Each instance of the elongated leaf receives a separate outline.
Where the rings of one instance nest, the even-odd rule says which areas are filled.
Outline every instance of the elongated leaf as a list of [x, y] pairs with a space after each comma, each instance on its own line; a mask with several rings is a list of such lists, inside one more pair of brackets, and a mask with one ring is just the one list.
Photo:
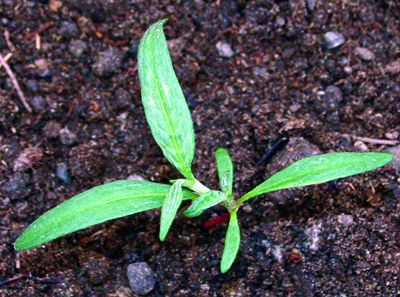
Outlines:
[[170, 228], [178, 210], [183, 198], [183, 192], [182, 188], [183, 180], [177, 180], [171, 187], [162, 207], [161, 214], [161, 218], [159, 238], [163, 242]]
[[215, 155], [220, 183], [221, 190], [225, 193], [230, 197], [232, 196], [233, 173], [233, 166], [231, 158], [229, 154], [225, 149], [221, 148], [219, 148], [218, 150], [217, 148]]
[[193, 175], [191, 169], [191, 163], [194, 156], [195, 142], [193, 126], [190, 113], [181, 88], [175, 74], [169, 54], [165, 36], [162, 27], [166, 20], [163, 20], [156, 23], [149, 28], [141, 40], [138, 53], [138, 63], [139, 75], [141, 87], [142, 99], [147, 120], [154, 138], [158, 144], [162, 149], [165, 156], [183, 175], [189, 179], [193, 179]]
[[238, 200], [237, 205], [248, 199], [261, 194], [282, 189], [296, 187], [300, 187], [313, 184], [317, 184], [373, 170], [385, 165], [393, 160], [393, 155], [386, 153], [363, 153], [341, 152], [322, 155], [318, 155], [310, 157], [297, 161], [281, 171], [276, 173], [264, 182]]
[[240, 228], [238, 223], [237, 214], [235, 210], [230, 213], [230, 220], [225, 239], [225, 244], [221, 262], [221, 266], [220, 268], [222, 273], [226, 273], [231, 267], [235, 259], [239, 249], [240, 245]]
[[228, 197], [223, 193], [219, 191], [214, 191], [212, 190], [202, 195], [194, 201], [193, 202], [191, 206], [186, 210], [182, 213], [188, 217], [195, 217], [200, 215], [204, 210], [209, 208], [222, 202], [223, 201], [227, 201]]
[[[22, 250], [37, 246], [69, 233], [113, 219], [143, 211], [161, 207], [169, 191], [171, 186], [144, 181], [136, 181], [120, 180], [96, 187], [77, 195], [45, 213], [30, 225], [21, 235], [15, 243], [15, 250]], [[184, 191], [184, 199], [195, 199], [197, 196], [188, 191]]]

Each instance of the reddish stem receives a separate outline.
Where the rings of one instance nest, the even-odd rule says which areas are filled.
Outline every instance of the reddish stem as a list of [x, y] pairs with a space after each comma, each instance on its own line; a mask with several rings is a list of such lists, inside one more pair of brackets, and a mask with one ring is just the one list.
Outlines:
[[227, 213], [223, 215], [214, 219], [212, 219], [208, 221], [204, 224], [202, 228], [205, 229], [206, 229], [212, 226], [229, 220], [230, 218], [230, 213]]

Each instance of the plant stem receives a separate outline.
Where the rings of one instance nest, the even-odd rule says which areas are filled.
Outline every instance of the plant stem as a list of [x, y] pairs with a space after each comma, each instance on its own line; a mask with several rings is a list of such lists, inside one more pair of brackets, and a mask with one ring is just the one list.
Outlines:
[[199, 194], [204, 194], [210, 191], [210, 189], [205, 186], [199, 181], [196, 178], [194, 181], [194, 184], [190, 186], [188, 185], [187, 187], [191, 190], [198, 193]]

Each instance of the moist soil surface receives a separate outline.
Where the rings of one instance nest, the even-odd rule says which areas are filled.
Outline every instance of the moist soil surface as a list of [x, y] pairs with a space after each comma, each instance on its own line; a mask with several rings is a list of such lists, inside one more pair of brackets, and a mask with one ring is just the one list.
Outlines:
[[[186, 218], [180, 211], [165, 241], [158, 240], [160, 210], [154, 210], [114, 220], [68, 235], [27, 251], [15, 252], [13, 242], [40, 215], [73, 196], [94, 186], [130, 177], [165, 183], [181, 176], [164, 157], [152, 137], [143, 112], [137, 69], [137, 49], [141, 37], [149, 26], [160, 19], [170, 18], [164, 27], [176, 73], [190, 107], [196, 134], [196, 153], [193, 165], [195, 176], [210, 188], [219, 189], [213, 152], [220, 147], [228, 148], [235, 166], [234, 197], [239, 197], [294, 160], [313, 154], [346, 151], [395, 151], [399, 139], [400, 79], [400, 6], [398, 1], [264, 1], [81, 1], [77, 0], [27, 1], [3, 0], [0, 4], [0, 52], [3, 58], [12, 53], [7, 61], [26, 99], [25, 105], [4, 66], [0, 71], [0, 281], [11, 280], [0, 285], [0, 296], [136, 296], [130, 289], [126, 271], [130, 263], [146, 262], [154, 273], [156, 284], [148, 296], [397, 296], [400, 292], [399, 274], [400, 260], [399, 240], [400, 212], [399, 165], [393, 163], [375, 171], [319, 185], [277, 192], [251, 199], [238, 211], [242, 240], [238, 256], [229, 272], [221, 275], [219, 268], [227, 222], [202, 230], [203, 223], [226, 213], [224, 208], [214, 207], [196, 218]], [[323, 38], [326, 32], [340, 33], [345, 39], [333, 45]]]

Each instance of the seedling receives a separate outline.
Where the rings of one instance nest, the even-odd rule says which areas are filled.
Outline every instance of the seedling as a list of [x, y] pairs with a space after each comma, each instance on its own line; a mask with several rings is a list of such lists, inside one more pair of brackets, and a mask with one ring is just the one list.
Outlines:
[[77, 195], [42, 215], [25, 230], [15, 243], [15, 250], [23, 250], [37, 246], [66, 234], [116, 218], [161, 207], [160, 240], [164, 240], [183, 200], [193, 200], [191, 206], [182, 213], [188, 217], [198, 216], [205, 210], [218, 204], [223, 205], [229, 211], [230, 216], [221, 263], [221, 272], [225, 273], [229, 270], [238, 252], [240, 244], [240, 231], [237, 216], [238, 209], [246, 200], [272, 191], [321, 183], [373, 170], [388, 163], [393, 159], [393, 155], [386, 153], [364, 153], [342, 152], [314, 156], [297, 161], [271, 177], [237, 200], [233, 196], [233, 167], [230, 155], [224, 148], [217, 149], [215, 155], [221, 191], [211, 190], [194, 177], [191, 166], [195, 150], [195, 137], [190, 113], [182, 91], [174, 72], [163, 29], [165, 19], [151, 26], [142, 39], [139, 47], [138, 64], [142, 96], [145, 114], [153, 136], [167, 158], [185, 178], [171, 181], [172, 186], [145, 181], [120, 180], [99, 186]]

